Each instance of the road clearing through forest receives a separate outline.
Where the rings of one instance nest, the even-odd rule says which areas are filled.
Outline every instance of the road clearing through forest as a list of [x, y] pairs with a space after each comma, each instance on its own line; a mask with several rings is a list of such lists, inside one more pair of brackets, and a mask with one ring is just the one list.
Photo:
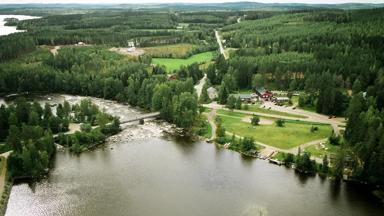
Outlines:
[[226, 59], [228, 59], [228, 56], [227, 56], [223, 47], [222, 42], [220, 38], [219, 32], [216, 30], [214, 30], [216, 39], [219, 46], [220, 52], [224, 57]]

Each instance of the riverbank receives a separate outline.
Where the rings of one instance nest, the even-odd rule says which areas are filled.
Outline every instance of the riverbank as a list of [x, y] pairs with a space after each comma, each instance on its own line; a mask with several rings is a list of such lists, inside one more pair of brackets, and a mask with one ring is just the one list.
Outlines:
[[0, 215], [4, 215], [6, 210], [9, 197], [13, 183], [13, 182], [9, 175], [7, 171], [7, 158], [3, 156], [1, 156], [0, 159], [0, 192], [1, 196], [0, 201]]

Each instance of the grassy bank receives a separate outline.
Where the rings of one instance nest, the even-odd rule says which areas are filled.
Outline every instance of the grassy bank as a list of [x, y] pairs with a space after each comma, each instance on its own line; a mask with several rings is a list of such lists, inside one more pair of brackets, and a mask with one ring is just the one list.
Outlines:
[[13, 183], [11, 179], [8, 174], [7, 169], [7, 161], [4, 157], [0, 157], [1, 161], [0, 159], [0, 191], [1, 195], [0, 202], [0, 215], [5, 215], [7, 205], [9, 197]]
[[319, 158], [323, 158], [326, 155], [328, 155], [332, 153], [336, 153], [340, 148], [340, 146], [331, 145], [329, 142], [326, 142], [323, 146], [319, 144], [307, 147], [306, 149], [305, 147], [305, 151], [309, 152], [312, 155]]

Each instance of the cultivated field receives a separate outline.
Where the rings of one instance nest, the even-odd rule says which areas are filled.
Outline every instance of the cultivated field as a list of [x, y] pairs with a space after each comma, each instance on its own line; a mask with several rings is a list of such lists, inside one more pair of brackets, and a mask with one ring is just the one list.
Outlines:
[[197, 47], [197, 45], [184, 43], [182, 44], [178, 44], [159, 46], [149, 47], [141, 48], [144, 50], [145, 54], [149, 55], [153, 57], [162, 58], [183, 58], [187, 56], [193, 49]]
[[213, 53], [215, 52], [203, 52], [205, 53], [201, 53], [191, 56], [192, 57], [186, 59], [166, 58], [153, 58], [152, 60], [152, 64], [160, 65], [164, 65], [165, 66], [167, 71], [171, 72], [178, 69], [183, 65], [186, 66], [190, 65], [194, 63], [203, 63], [211, 61], [213, 58]]

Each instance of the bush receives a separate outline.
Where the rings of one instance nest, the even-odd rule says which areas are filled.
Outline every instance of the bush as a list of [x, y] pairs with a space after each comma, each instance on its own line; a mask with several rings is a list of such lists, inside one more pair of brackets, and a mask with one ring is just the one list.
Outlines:
[[260, 119], [258, 116], [254, 115], [253, 116], [251, 119], [251, 124], [254, 126], [259, 125]]
[[285, 154], [284, 157], [283, 161], [286, 165], [290, 165], [290, 164], [294, 163], [294, 155], [291, 153], [287, 153], [289, 154]]
[[279, 119], [275, 121], [277, 127], [284, 127], [285, 125], [285, 121], [281, 119]]
[[318, 131], [318, 127], [316, 126], [311, 126], [310, 131], [313, 133], [317, 131]]
[[330, 144], [333, 145], [337, 146], [340, 145], [340, 137], [335, 135], [333, 132], [332, 134], [328, 139]]

